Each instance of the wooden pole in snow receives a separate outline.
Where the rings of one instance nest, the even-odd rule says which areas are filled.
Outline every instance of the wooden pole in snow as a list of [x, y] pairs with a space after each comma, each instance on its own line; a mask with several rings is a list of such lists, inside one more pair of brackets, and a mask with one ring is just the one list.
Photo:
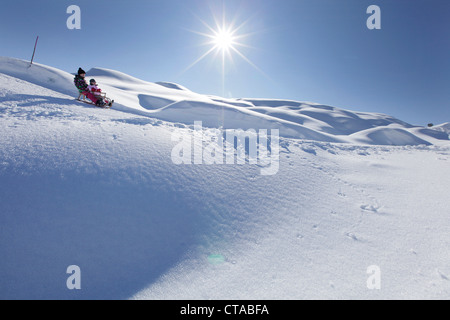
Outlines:
[[39, 37], [40, 36], [37, 36], [35, 44], [33, 53], [30, 65], [32, 65], [33, 62], [36, 49]]

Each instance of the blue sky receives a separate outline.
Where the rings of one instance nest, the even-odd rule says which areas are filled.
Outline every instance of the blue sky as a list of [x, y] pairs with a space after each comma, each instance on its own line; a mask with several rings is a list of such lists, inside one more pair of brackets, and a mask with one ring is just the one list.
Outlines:
[[[118, 70], [148, 81], [167, 81], [181, 84], [196, 92], [231, 97], [271, 98], [318, 102], [352, 110], [386, 113], [413, 124], [425, 125], [430, 122], [437, 124], [450, 121], [450, 0], [223, 0], [217, 1], [195, 0], [102, 0], [80, 1], [48, 0], [34, 1], [16, 0], [2, 3], [0, 14], [0, 55], [30, 60], [36, 35], [40, 36], [35, 61], [75, 73], [80, 65], [87, 71], [94, 66]], [[249, 61], [234, 53], [225, 63], [225, 74], [223, 78], [221, 57], [211, 54], [190, 68], [188, 67], [211, 48], [207, 38], [197, 33], [211, 33], [205, 24], [215, 28], [214, 17], [221, 20], [224, 13], [227, 23], [234, 21], [236, 26], [242, 25], [237, 34], [248, 36], [238, 40], [246, 46], [235, 46]], [[66, 26], [67, 15], [66, 10], [69, 5], [78, 5], [81, 9], [81, 30], [69, 30]], [[367, 7], [374, 4], [381, 8], [381, 30], [370, 30], [366, 27]]]

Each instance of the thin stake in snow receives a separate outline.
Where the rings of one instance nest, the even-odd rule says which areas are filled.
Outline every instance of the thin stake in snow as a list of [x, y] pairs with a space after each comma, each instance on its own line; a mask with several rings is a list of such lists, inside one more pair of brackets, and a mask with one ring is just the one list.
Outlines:
[[34, 58], [37, 45], [39, 37], [40, 36], [37, 36], [35, 44], [33, 53], [32, 58], [30, 63], [30, 67], [33, 63]]

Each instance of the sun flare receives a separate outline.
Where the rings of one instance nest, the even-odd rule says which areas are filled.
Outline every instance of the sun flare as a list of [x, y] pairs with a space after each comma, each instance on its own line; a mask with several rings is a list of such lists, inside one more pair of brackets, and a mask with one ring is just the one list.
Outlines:
[[265, 76], [264, 72], [260, 69], [242, 52], [242, 48], [252, 48], [246, 43], [246, 39], [257, 32], [245, 33], [244, 30], [248, 29], [248, 23], [250, 18], [244, 21], [240, 24], [236, 24], [236, 17], [229, 22], [225, 17], [225, 10], [223, 10], [221, 19], [215, 14], [213, 15], [214, 23], [212, 26], [203, 20], [197, 17], [199, 21], [203, 24], [207, 31], [200, 32], [198, 31], [188, 30], [191, 32], [200, 35], [208, 40], [202, 44], [209, 47], [203, 54], [186, 68], [183, 72], [185, 72], [190, 69], [209, 56], [213, 56], [221, 65], [222, 87], [222, 95], [225, 91], [225, 78], [226, 68], [229, 64], [234, 65], [236, 61], [235, 61], [234, 57], [238, 57], [243, 60]]
[[232, 31], [224, 29], [220, 29], [214, 33], [213, 44], [219, 49], [226, 51], [232, 48], [235, 43], [236, 45], [235, 38]]
[[219, 20], [215, 15], [214, 18], [215, 26], [211, 26], [201, 19], [198, 20], [205, 26], [208, 31], [206, 32], [191, 31], [209, 40], [203, 44], [209, 46], [209, 49], [201, 56], [186, 68], [185, 72], [210, 55], [214, 55], [215, 57], [220, 56], [220, 60], [222, 65], [222, 70], [224, 73], [225, 65], [225, 61], [228, 60], [233, 64], [233, 55], [237, 55], [252, 65], [253, 65], [240, 50], [240, 48], [249, 46], [241, 42], [251, 34], [244, 34], [241, 32], [247, 22], [246, 21], [239, 25], [235, 25], [235, 21], [227, 23], [224, 16]]

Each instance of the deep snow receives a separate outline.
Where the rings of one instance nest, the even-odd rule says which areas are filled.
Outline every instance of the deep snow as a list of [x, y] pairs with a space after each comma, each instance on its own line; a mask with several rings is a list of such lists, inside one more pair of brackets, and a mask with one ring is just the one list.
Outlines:
[[[196, 94], [181, 86], [167, 82], [148, 83], [113, 70], [93, 69], [88, 72], [117, 103], [112, 110], [104, 110], [73, 101], [77, 95], [70, 73], [37, 64], [29, 68], [25, 61], [0, 57], [0, 298], [63, 299], [299, 299], [325, 298], [384, 299], [449, 298], [450, 294], [450, 216], [448, 191], [450, 187], [450, 150], [448, 123], [432, 128], [416, 127], [386, 115], [355, 112], [313, 103], [257, 99], [227, 99]], [[280, 129], [280, 168], [275, 176], [261, 176], [259, 165], [176, 165], [171, 162], [172, 134], [192, 135], [194, 120], [202, 120], [207, 127]], [[82, 273], [82, 290], [68, 290], [66, 268], [78, 264]], [[381, 290], [368, 290], [367, 267], [378, 265], [381, 271]]]
[[[197, 94], [179, 85], [165, 82], [152, 83], [140, 80], [120, 72], [107, 69], [93, 68], [87, 72], [87, 79], [95, 78], [103, 90], [116, 101], [114, 109], [141, 116], [145, 116], [167, 121], [191, 125], [196, 121], [202, 120], [204, 126], [214, 128], [221, 127], [225, 129], [279, 129], [282, 136], [318, 141], [381, 145], [411, 145], [448, 143], [449, 137], [447, 132], [414, 126], [387, 115], [382, 114], [352, 111], [315, 103], [268, 99], [228, 99]], [[10, 58], [0, 57], [0, 72], [62, 93], [74, 96], [76, 92], [73, 85], [73, 76], [69, 73], [46, 66], [35, 64], [31, 67], [28, 62]]]

